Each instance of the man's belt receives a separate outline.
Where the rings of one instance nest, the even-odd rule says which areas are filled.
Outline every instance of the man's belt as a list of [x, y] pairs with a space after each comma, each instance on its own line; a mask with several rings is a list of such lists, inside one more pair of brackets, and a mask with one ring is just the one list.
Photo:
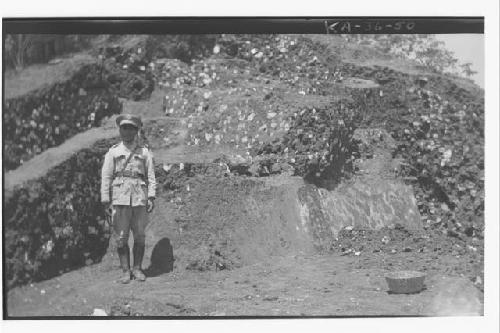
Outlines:
[[133, 171], [124, 170], [126, 171], [118, 172], [114, 175], [115, 179], [117, 177], [137, 178], [142, 179], [144, 180], [145, 178], [143, 174]]

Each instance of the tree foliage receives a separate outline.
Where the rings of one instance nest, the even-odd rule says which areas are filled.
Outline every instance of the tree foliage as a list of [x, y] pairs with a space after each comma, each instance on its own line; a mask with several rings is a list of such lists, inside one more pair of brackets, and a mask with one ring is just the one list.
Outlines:
[[52, 35], [30, 34], [8, 34], [5, 38], [5, 64], [7, 68], [13, 68], [17, 70], [21, 69], [26, 66], [35, 63], [44, 63], [57, 56], [70, 52], [74, 52], [88, 47], [93, 36], [89, 35]]
[[446, 49], [443, 41], [437, 40], [434, 35], [417, 34], [407, 35], [402, 34], [398, 35], [382, 35], [359, 34], [355, 35], [347, 35], [343, 36], [349, 41], [352, 41], [360, 44], [372, 46], [381, 51], [387, 53], [406, 59], [415, 60], [418, 64], [438, 73], [451, 73], [461, 75], [468, 78], [477, 73], [471, 69], [472, 65], [471, 63], [460, 64], [454, 53]]

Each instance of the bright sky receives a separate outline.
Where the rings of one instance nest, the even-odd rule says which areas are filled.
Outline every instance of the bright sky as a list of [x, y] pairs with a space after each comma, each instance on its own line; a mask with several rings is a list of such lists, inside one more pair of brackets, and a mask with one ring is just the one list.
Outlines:
[[436, 38], [444, 42], [447, 49], [454, 52], [457, 59], [459, 59], [459, 63], [465, 63], [469, 62], [473, 64], [471, 68], [478, 73], [471, 77], [480, 87], [484, 88], [485, 72], [485, 57], [484, 34], [444, 34], [442, 35], [436, 35]]

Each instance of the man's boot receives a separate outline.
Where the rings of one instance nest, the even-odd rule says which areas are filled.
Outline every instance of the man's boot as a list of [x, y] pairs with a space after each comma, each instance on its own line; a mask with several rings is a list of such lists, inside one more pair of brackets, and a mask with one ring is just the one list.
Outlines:
[[119, 247], [118, 248], [118, 254], [120, 262], [120, 265], [122, 269], [122, 275], [118, 280], [118, 282], [125, 284], [129, 283], [131, 279], [130, 270], [130, 250], [128, 244], [127, 245]]
[[136, 280], [141, 281], [145, 281], [146, 277], [142, 271], [141, 272], [143, 258], [144, 256], [145, 248], [145, 244], [143, 243], [138, 243], [134, 242], [133, 251], [133, 256], [134, 262], [133, 267], [132, 274]]

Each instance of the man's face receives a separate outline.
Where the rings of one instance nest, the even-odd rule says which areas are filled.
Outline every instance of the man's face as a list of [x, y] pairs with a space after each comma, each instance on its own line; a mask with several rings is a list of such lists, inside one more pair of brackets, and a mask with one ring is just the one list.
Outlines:
[[138, 128], [130, 124], [125, 124], [121, 126], [120, 127], [120, 135], [123, 141], [128, 142], [129, 142], [133, 141], [138, 132]]

